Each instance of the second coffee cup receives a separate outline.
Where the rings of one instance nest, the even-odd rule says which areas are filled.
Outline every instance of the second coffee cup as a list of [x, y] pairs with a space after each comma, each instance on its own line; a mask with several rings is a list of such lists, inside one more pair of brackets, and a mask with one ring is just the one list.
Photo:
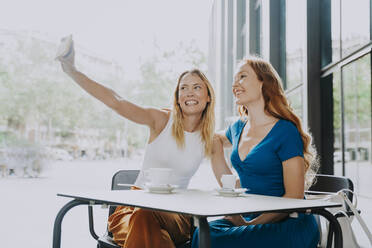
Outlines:
[[232, 174], [224, 174], [221, 176], [222, 188], [225, 189], [235, 189], [236, 183], [236, 176]]
[[146, 181], [150, 184], [154, 186], [164, 186], [169, 184], [170, 183], [170, 179], [172, 176], [173, 170], [169, 168], [150, 168], [144, 172], [145, 174]]

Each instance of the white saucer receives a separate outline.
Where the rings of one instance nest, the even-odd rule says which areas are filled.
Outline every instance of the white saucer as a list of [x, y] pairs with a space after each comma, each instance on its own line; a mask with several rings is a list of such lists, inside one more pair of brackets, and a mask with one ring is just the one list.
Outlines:
[[232, 197], [236, 197], [246, 192], [247, 191], [249, 191], [245, 188], [228, 189], [223, 188], [220, 188], [216, 189], [217, 193], [221, 196]]
[[168, 194], [173, 193], [173, 192], [177, 187], [178, 186], [168, 184], [162, 185], [155, 185], [147, 183], [146, 182], [145, 187], [146, 191], [150, 193], [164, 194]]

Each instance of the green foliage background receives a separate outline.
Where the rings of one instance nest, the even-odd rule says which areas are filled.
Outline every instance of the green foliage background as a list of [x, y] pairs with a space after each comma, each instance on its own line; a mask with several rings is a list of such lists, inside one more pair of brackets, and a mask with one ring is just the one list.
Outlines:
[[[74, 130], [99, 130], [101, 138], [113, 141], [116, 137], [117, 130], [125, 133], [129, 145], [136, 147], [143, 147], [147, 138], [147, 130], [143, 127], [125, 120], [114, 112], [83, 91], [67, 76], [63, 73], [58, 62], [53, 61], [58, 44], [19, 32], [0, 33], [0, 63], [0, 126], [13, 130], [20, 131], [27, 126], [47, 127], [55, 130], [59, 130], [58, 135], [64, 138], [71, 136]], [[143, 61], [140, 66], [138, 79], [127, 79], [125, 71], [118, 63], [102, 58], [92, 56], [76, 48], [76, 62], [79, 69], [93, 79], [114, 89], [123, 97], [139, 105], [166, 108], [171, 107], [172, 94], [177, 81], [177, 76], [184, 70], [196, 67], [206, 70], [206, 55], [193, 43], [186, 45], [182, 43], [172, 50], [162, 51], [156, 47], [154, 55]], [[3, 131], [0, 136], [0, 145], [14, 141], [12, 137]]]

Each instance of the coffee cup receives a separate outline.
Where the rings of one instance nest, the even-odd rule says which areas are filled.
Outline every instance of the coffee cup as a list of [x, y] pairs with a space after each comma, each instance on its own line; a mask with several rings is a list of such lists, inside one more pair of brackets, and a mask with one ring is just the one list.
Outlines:
[[146, 180], [149, 184], [156, 186], [168, 185], [172, 176], [173, 170], [169, 168], [150, 168], [144, 172]]
[[231, 190], [235, 189], [236, 183], [236, 176], [232, 174], [223, 174], [221, 177], [222, 188], [225, 189], [231, 189]]

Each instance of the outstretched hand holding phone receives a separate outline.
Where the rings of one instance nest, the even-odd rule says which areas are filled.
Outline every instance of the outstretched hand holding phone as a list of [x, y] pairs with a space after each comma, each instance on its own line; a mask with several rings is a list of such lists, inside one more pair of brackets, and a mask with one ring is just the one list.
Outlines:
[[74, 43], [72, 38], [72, 34], [61, 39], [61, 42], [57, 52], [56, 59], [57, 60], [61, 62], [61, 64], [62, 68], [65, 73], [69, 74], [75, 71], [76, 71], [75, 64], [75, 56]]

